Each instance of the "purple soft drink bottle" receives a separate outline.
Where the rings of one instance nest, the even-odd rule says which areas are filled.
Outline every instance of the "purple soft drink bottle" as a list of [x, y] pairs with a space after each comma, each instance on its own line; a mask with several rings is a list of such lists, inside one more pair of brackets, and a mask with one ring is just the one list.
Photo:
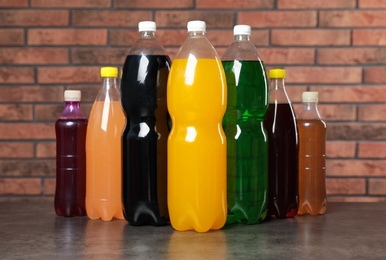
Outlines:
[[56, 180], [55, 203], [55, 211], [58, 216], [72, 217], [73, 216], [82, 216], [86, 215], [85, 204], [85, 182], [86, 162], [85, 143], [87, 124], [88, 120], [81, 111], [80, 106], [81, 92], [74, 90], [68, 90], [64, 92], [65, 108], [55, 125], [56, 139]]

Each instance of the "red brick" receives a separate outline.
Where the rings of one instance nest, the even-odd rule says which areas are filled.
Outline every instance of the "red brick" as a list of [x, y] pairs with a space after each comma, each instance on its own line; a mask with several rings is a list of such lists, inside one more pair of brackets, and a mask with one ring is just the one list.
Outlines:
[[386, 21], [384, 18], [386, 15], [386, 11], [380, 10], [370, 10], [372, 11], [366, 10], [367, 11], [362, 10], [358, 11], [359, 10], [344, 10], [342, 11], [320, 11], [319, 16], [319, 26], [324, 27], [382, 27], [386, 26]]
[[3, 195], [37, 195], [41, 193], [41, 180], [38, 178], [7, 178], [3, 179], [0, 179], [0, 194]]
[[257, 12], [238, 12], [238, 22], [241, 24], [248, 24], [254, 28], [289, 27], [315, 27], [317, 24], [317, 11], [274, 11], [276, 12], [268, 11], [259, 11]]
[[325, 65], [343, 65], [348, 64], [346, 65], [369, 64], [386, 64], [386, 48], [352, 48], [348, 49], [336, 48], [330, 48], [328, 49], [320, 49], [317, 51], [318, 63]]
[[129, 48], [108, 48], [110, 49], [102, 48], [74, 48], [71, 52], [71, 59], [73, 64], [85, 64], [96, 65], [98, 64], [103, 65], [110, 64], [110, 65], [114, 64], [117, 66], [122, 66], [129, 51]]
[[[229, 0], [225, 0], [221, 1], [221, 9], [230, 9], [234, 10], [235, 9], [249, 9], [247, 10], [256, 9], [272, 9], [274, 6], [274, 1], [272, 0], [241, 0], [237, 1]], [[201, 9], [212, 9], [210, 8], [218, 9], [220, 5], [218, 0], [197, 0], [196, 3], [196, 8]]]
[[326, 181], [326, 190], [328, 195], [364, 195], [366, 192], [366, 182], [364, 178], [357, 179], [355, 178], [327, 178]]
[[359, 8], [386, 8], [386, 0], [359, 0], [358, 3]]
[[386, 142], [382, 142], [378, 141], [379, 142], [359, 142], [358, 147], [358, 157], [361, 158], [386, 158]]
[[351, 35], [350, 30], [346, 30], [344, 29], [340, 30], [320, 29], [278, 29], [276, 30], [272, 30], [272, 35], [271, 44], [274, 46], [350, 46]]
[[328, 159], [326, 162], [326, 172], [327, 176], [356, 177], [386, 177], [386, 162], [382, 160], [355, 160], [333, 159]]
[[10, 177], [46, 177], [55, 176], [56, 168], [56, 163], [55, 159], [45, 159], [33, 160], [35, 159], [27, 160], [22, 160], [20, 159], [16, 160], [11, 160], [8, 159], [4, 160], [0, 160], [0, 170], [1, 176]]
[[64, 89], [62, 86], [56, 86], [52, 87], [48, 86], [43, 87], [35, 86], [14, 86], [10, 87], [0, 87], [0, 102], [19, 102], [17, 103], [24, 102], [28, 103], [35, 102], [56, 102], [63, 101]]
[[362, 79], [362, 69], [358, 67], [312, 67], [290, 67], [286, 68], [287, 73], [286, 74], [286, 83], [299, 83], [306, 84], [304, 83], [317, 84], [323, 84], [327, 83], [332, 84], [340, 84], [361, 83]]
[[331, 1], [309, 0], [306, 1], [302, 0], [278, 0], [277, 5], [279, 9], [344, 9], [355, 8], [356, 6], [356, 0], [347, 0]]
[[146, 1], [138, 0], [129, 0], [131, 1], [123, 0], [115, 0], [115, 6], [119, 8], [154, 8], [152, 9], [161, 8], [159, 9], [166, 8], [178, 8], [192, 8], [194, 5], [193, 0], [180, 0], [171, 2], [162, 0], [150, 0]]
[[311, 87], [310, 90], [319, 92], [319, 100], [323, 100], [325, 102], [346, 102], [351, 103], [386, 102], [386, 88], [381, 86], [370, 86], [363, 85], [359, 86], [323, 86]]
[[56, 158], [56, 143], [54, 142], [38, 142], [36, 146], [36, 157], [39, 158]]
[[10, 123], [4, 124], [3, 122], [0, 126], [0, 140], [26, 140], [47, 139], [51, 139], [55, 138], [54, 124], [42, 123]]
[[46, 195], [55, 195], [56, 183], [56, 179], [54, 178], [44, 178], [43, 181], [43, 194]]
[[[171, 60], [173, 61], [173, 60], [178, 52], [179, 51], [179, 47], [169, 48], [167, 47], [165, 48]], [[225, 51], [225, 48], [222, 49], [224, 49], [221, 53], [220, 55], [220, 48], [216, 48], [216, 52], [217, 50], [220, 56], [221, 57]]]
[[1, 143], [0, 156], [2, 158], [33, 158], [34, 154], [34, 150], [33, 143], [27, 142], [3, 142]]
[[50, 105], [43, 104], [41, 105], [35, 105], [34, 110], [34, 117], [35, 121], [55, 121], [58, 119], [64, 108], [64, 104]]
[[96, 26], [111, 27], [136, 27], [140, 21], [147, 20], [152, 20], [152, 11], [135, 11], [103, 10], [98, 11], [90, 10], [73, 10], [72, 20], [74, 25], [78, 27], [92, 27]]
[[372, 202], [386, 202], [386, 197], [376, 197], [354, 196], [348, 196], [350, 197], [344, 196], [328, 196], [328, 202], [367, 202], [365, 203]]
[[0, 0], [0, 7], [5, 8], [5, 7], [20, 8], [28, 7], [28, 0], [11, 0], [13, 1], [7, 0]]
[[0, 121], [23, 121], [32, 120], [32, 106], [30, 105], [10, 104], [0, 104]]
[[[111, 46], [126, 46], [128, 50], [132, 44], [133, 45], [138, 38], [139, 36], [138, 31], [133, 29], [129, 30], [125, 29], [124, 30], [120, 29], [110, 29], [109, 32], [109, 42]], [[157, 28], [156, 36], [159, 40], [159, 31]], [[164, 44], [164, 41], [160, 43]]]
[[166, 27], [180, 28], [187, 29], [187, 23], [192, 20], [202, 20], [206, 22], [206, 28], [233, 28], [234, 24], [234, 16], [233, 12], [229, 11], [158, 11], [155, 15], [155, 21], [159, 28]]
[[354, 141], [327, 141], [326, 144], [326, 154], [327, 158], [351, 158], [355, 157], [356, 151], [356, 142]]
[[22, 29], [0, 29], [0, 36], [1, 34], [0, 41], [0, 45], [8, 45], [17, 46], [24, 45], [24, 30]]
[[[157, 39], [159, 40], [162, 45], [167, 46], [173, 46], [180, 47], [184, 41], [185, 41], [188, 36], [187, 31], [186, 29], [183, 29], [179, 30], [158, 30], [156, 34]], [[206, 35], [207, 37], [211, 37], [213, 36], [221, 33], [222, 32], [218, 31], [211, 30], [210, 32], [208, 31]], [[222, 42], [222, 44], [226, 44], [230, 39], [231, 41], [233, 37], [230, 38], [228, 37], [226, 42]], [[222, 30], [223, 36], [229, 36], [225, 33]], [[214, 40], [213, 39], [213, 38], [209, 40], [210, 41]]]
[[306, 91], [308, 89], [304, 86], [293, 86], [287, 85], [286, 88], [287, 94], [291, 102], [301, 102], [302, 92]]
[[[32, 68], [9, 67], [0, 67], [0, 84], [10, 84], [17, 83], [21, 84], [26, 83], [35, 83], [35, 70]], [[4, 97], [0, 96], [0, 100]]]
[[38, 82], [45, 84], [58, 83], [62, 84], [69, 83], [95, 83], [100, 82], [99, 67], [42, 67], [38, 69]]
[[373, 104], [367, 104], [365, 105], [360, 105], [358, 108], [358, 120], [363, 121], [373, 122], [386, 121], [386, 105], [384, 104], [375, 105]]
[[0, 26], [52, 26], [69, 26], [69, 11], [65, 10], [0, 10]]
[[18, 64], [22, 65], [45, 64], [65, 64], [69, 63], [69, 53], [67, 49], [61, 48], [4, 48], [0, 50], [0, 64]]
[[89, 46], [90, 45], [96, 46], [107, 45], [107, 30], [103, 29], [30, 29], [28, 33], [28, 45], [46, 45], [50, 46], [61, 45], [80, 46], [85, 45]]
[[315, 56], [315, 50], [312, 48], [258, 48], [258, 51], [262, 59], [266, 65], [273, 65], [277, 64], [282, 65], [305, 65], [310, 64], [308, 65], [314, 64]]
[[[318, 107], [320, 113], [322, 117], [325, 121], [355, 121], [356, 119], [356, 106], [354, 105], [346, 105], [324, 104], [320, 104]], [[329, 100], [325, 100], [324, 102], [329, 102]]]
[[364, 82], [367, 83], [373, 83], [371, 84], [380, 83], [386, 83], [386, 68], [384, 67], [371, 67], [367, 68], [364, 68]]
[[338, 139], [347, 140], [386, 140], [386, 123], [366, 123], [344, 122], [345, 123], [337, 122], [338, 123], [329, 122], [329, 127], [327, 131], [327, 139], [332, 140]]
[[59, 0], [31, 0], [31, 6], [34, 7], [50, 8], [54, 7], [75, 8], [100, 8], [111, 7], [111, 4], [112, 0], [81, 0], [83, 1], [75, 0], [65, 0], [67, 1]]
[[352, 37], [352, 41], [354, 46], [372, 46], [370, 45], [377, 46], [385, 46], [386, 44], [386, 30], [380, 29], [376, 29], [370, 28], [372, 29], [359, 29], [353, 30]]
[[376, 178], [378, 179], [372, 178], [370, 178], [369, 181], [369, 194], [372, 195], [386, 195], [386, 179], [382, 178]]

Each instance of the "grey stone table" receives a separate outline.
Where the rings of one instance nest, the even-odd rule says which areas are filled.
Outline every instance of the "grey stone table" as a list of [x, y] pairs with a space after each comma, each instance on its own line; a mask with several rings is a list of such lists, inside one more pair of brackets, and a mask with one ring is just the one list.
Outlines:
[[257, 225], [246, 225], [238, 224], [227, 226], [220, 230], [201, 234], [193, 231], [175, 232], [171, 226], [159, 227], [148, 226], [134, 227], [129, 225], [123, 220], [104, 222], [100, 220], [90, 220], [86, 217], [63, 218], [55, 215], [52, 202], [0, 202], [0, 259], [330, 259], [386, 259], [386, 203], [329, 203], [327, 215], [314, 217], [305, 216], [282, 220], [273, 219]]

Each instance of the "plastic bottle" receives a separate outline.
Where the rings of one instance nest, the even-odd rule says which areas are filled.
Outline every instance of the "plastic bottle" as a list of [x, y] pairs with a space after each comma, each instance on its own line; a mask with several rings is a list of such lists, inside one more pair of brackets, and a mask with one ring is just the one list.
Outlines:
[[140, 36], [131, 49], [124, 63], [121, 87], [121, 97], [122, 105], [127, 117], [127, 122], [123, 134], [123, 202], [125, 219], [132, 225], [164, 225], [169, 223], [169, 217], [167, 205], [167, 138], [170, 130], [168, 124], [170, 118], [167, 109], [166, 92], [168, 75], [170, 70], [171, 61], [164, 48], [155, 37], [156, 26], [155, 22], [140, 22], [138, 26]]
[[80, 107], [81, 92], [76, 90], [65, 90], [64, 95], [65, 106], [64, 110], [55, 124], [56, 140], [56, 179], [55, 202], [55, 211], [58, 216], [72, 217], [73, 216], [82, 216], [86, 215], [85, 202], [85, 198], [86, 160], [85, 144], [87, 124], [88, 120], [83, 114]]
[[301, 215], [308, 214], [313, 215], [324, 214], [326, 211], [327, 205], [325, 179], [325, 157], [326, 135], [326, 124], [321, 117], [317, 108], [318, 98], [318, 92], [302, 92], [303, 110], [299, 115], [297, 120], [299, 135], [299, 207], [298, 214]]
[[172, 121], [172, 129], [169, 136], [168, 143], [168, 203], [171, 223], [174, 229], [181, 231], [194, 229], [198, 232], [205, 232], [211, 229], [220, 229], [225, 224], [227, 212], [226, 193], [226, 137], [223, 131], [221, 122], [226, 109], [227, 94], [225, 74], [219, 56], [205, 35], [206, 25], [204, 21], [190, 21], [187, 26], [189, 35], [182, 45], [172, 65], [168, 81], [168, 106]]
[[298, 208], [298, 137], [296, 119], [292, 105], [285, 89], [285, 70], [281, 69], [274, 69], [269, 72], [270, 79], [269, 86], [270, 95], [269, 104], [265, 124], [268, 133], [269, 153], [269, 175], [268, 180], [269, 184], [268, 211], [269, 216], [274, 215], [278, 218], [288, 218], [296, 216]]
[[91, 110], [87, 129], [86, 142], [87, 167], [86, 176], [86, 206], [87, 214], [90, 219], [97, 219], [101, 218], [104, 221], [110, 221], [114, 217], [118, 219], [124, 219], [123, 216], [121, 194], [122, 179], [121, 162], [121, 140], [122, 132], [125, 122], [125, 117], [121, 107], [120, 98], [120, 93], [118, 87], [118, 69], [114, 67], [102, 67], [100, 72], [103, 82]]
[[228, 90], [228, 96], [227, 109], [223, 121], [223, 125], [227, 140], [227, 198], [228, 210], [227, 223], [241, 222], [247, 224], [259, 223], [264, 220], [267, 214], [268, 178], [268, 147], [267, 134], [263, 124], [268, 106], [268, 82], [263, 61], [261, 60], [255, 47], [250, 40], [251, 28], [247, 25], [235, 25], [234, 30], [235, 39], [222, 57], [222, 62], [225, 72]]

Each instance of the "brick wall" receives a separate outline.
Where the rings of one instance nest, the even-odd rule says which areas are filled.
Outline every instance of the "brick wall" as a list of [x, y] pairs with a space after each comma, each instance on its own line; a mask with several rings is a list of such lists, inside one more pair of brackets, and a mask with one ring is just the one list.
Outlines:
[[81, 89], [83, 94], [83, 110], [88, 114], [99, 87], [99, 67], [105, 65], [122, 66], [126, 54], [137, 37], [137, 23], [142, 20], [154, 20], [158, 24], [157, 36], [173, 58], [186, 36], [186, 23], [190, 20], [197, 19], [206, 20], [208, 29], [207, 36], [221, 55], [233, 39], [232, 31], [233, 25], [244, 23], [253, 26], [252, 38], [268, 68], [283, 67], [287, 70], [287, 88], [296, 110], [300, 109], [301, 92], [307, 90], [318, 90], [320, 97], [320, 112], [328, 123], [327, 160], [327, 186], [329, 201], [386, 201], [386, 64], [386, 0], [306, 0], [146, 0], [0, 0], [0, 200], [40, 198], [53, 199], [55, 179], [55, 146], [54, 123], [63, 108], [63, 90], [68, 89]]

